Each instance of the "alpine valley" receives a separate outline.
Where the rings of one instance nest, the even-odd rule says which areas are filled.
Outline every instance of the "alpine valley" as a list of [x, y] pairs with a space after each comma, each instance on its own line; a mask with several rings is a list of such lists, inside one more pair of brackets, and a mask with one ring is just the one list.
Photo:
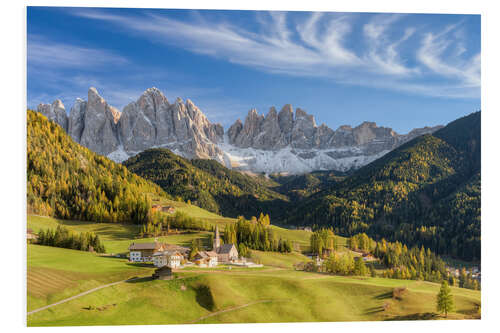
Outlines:
[[149, 148], [168, 148], [176, 154], [188, 158], [214, 159], [229, 168], [257, 173], [301, 174], [321, 170], [349, 171], [357, 169], [377, 159], [403, 144], [418, 136], [435, 132], [440, 126], [414, 129], [407, 134], [398, 134], [390, 128], [379, 127], [373, 122], [364, 122], [356, 127], [344, 125], [334, 130], [323, 124], [317, 125], [313, 116], [298, 108], [294, 110], [288, 103], [279, 112], [272, 106], [266, 116], [258, 113], [255, 109], [250, 110], [244, 122], [239, 119], [225, 131], [222, 125], [211, 123], [199, 108], [190, 100], [177, 99], [174, 103], [170, 103], [162, 92], [155, 88], [147, 89], [136, 101], [125, 106], [121, 112], [109, 104], [100, 96], [95, 88], [89, 88], [87, 101], [78, 98], [71, 108], [68, 116], [64, 106], [60, 100], [38, 106], [38, 111], [57, 123], [77, 142], [99, 154], [104, 155], [117, 162], [121, 162]]
[[[167, 196], [231, 218], [258, 216], [263, 213], [271, 216], [273, 223], [288, 228], [311, 226], [315, 229], [329, 226], [337, 233], [347, 236], [364, 233], [376, 238], [403, 241], [410, 245], [425, 246], [439, 254], [472, 261], [480, 260], [481, 180], [480, 169], [481, 115], [477, 112], [442, 126], [415, 129], [403, 136], [390, 129], [366, 122], [354, 128], [342, 126], [335, 131], [324, 125], [317, 126], [313, 117], [297, 107], [295, 111], [287, 104], [278, 113], [274, 107], [264, 117], [252, 109], [243, 123], [238, 119], [226, 132], [220, 124], [214, 124], [189, 100], [177, 99], [172, 105], [157, 88], [150, 88], [135, 102], [129, 104], [121, 112], [107, 103], [94, 88], [89, 88], [87, 101], [77, 99], [68, 116], [61, 101], [38, 105], [38, 111], [62, 127], [74, 141], [96, 153], [108, 157], [144, 179], [160, 186]], [[47, 212], [60, 209], [38, 195], [33, 202], [42, 202]], [[71, 218], [70, 205], [62, 210], [56, 217]]]

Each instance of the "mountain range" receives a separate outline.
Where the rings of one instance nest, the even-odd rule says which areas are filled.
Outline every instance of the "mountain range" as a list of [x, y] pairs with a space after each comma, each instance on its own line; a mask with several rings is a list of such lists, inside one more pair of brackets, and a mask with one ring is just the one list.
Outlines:
[[75, 141], [97, 153], [104, 155], [117, 162], [121, 162], [149, 148], [167, 148], [185, 158], [213, 159], [230, 168], [258, 173], [301, 174], [318, 170], [328, 170], [345, 171], [357, 169], [373, 161], [399, 146], [418, 136], [435, 132], [443, 126], [417, 128], [406, 134], [398, 134], [390, 128], [377, 126], [375, 122], [365, 122], [355, 128], [344, 124], [334, 131], [324, 124], [317, 125], [313, 116], [298, 108], [294, 110], [288, 103], [279, 112], [272, 106], [265, 117], [252, 108], [243, 122], [239, 119], [225, 131], [222, 125], [212, 123], [192, 101], [178, 98], [171, 104], [158, 88], [149, 88], [135, 101], [125, 106], [121, 112], [101, 97], [95, 88], [91, 87], [88, 91], [87, 101], [77, 98], [68, 115], [62, 102], [58, 99], [51, 104], [40, 104], [37, 110], [60, 125]]

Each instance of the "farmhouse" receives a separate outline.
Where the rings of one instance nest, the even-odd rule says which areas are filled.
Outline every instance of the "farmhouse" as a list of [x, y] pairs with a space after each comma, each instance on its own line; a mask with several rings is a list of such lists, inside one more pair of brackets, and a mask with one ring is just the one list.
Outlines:
[[177, 251], [186, 258], [190, 251], [191, 250], [187, 247], [185, 247], [173, 244], [164, 244], [164, 250], [167, 251]]
[[129, 260], [133, 262], [148, 262], [153, 261], [153, 254], [156, 252], [160, 252], [165, 250], [165, 244], [157, 242], [152, 243], [132, 243], [129, 247]]
[[153, 205], [152, 204], [151, 211], [152, 213], [159, 211], [159, 212], [168, 213], [172, 214], [175, 213], [175, 207], [171, 206], [164, 206], [157, 204]]
[[163, 206], [161, 209], [162, 212], [168, 213], [172, 214], [175, 213], [175, 207], [171, 206]]
[[213, 251], [200, 251], [195, 255], [194, 260], [195, 264], [201, 267], [213, 267], [217, 266], [218, 262], [218, 254]]
[[167, 266], [173, 269], [174, 268], [179, 268], [184, 258], [184, 257], [179, 251], [173, 250], [167, 250], [165, 251], [159, 252], [155, 252], [153, 255], [153, 260], [154, 266], [159, 267]]

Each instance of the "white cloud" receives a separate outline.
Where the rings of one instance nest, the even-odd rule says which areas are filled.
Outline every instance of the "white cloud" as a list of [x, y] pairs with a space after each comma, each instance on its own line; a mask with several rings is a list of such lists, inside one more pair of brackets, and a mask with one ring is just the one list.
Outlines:
[[33, 35], [29, 35], [27, 50], [28, 64], [33, 65], [41, 65], [45, 67], [50, 67], [87, 68], [93, 68], [111, 65], [122, 65], [128, 62], [126, 58], [106, 50], [92, 48], [88, 48], [72, 44], [55, 42]]
[[[417, 59], [435, 74], [440, 76], [458, 79], [464, 86], [475, 87], [479, 87], [481, 82], [480, 63], [480, 53], [476, 54], [469, 59], [460, 58], [466, 51], [461, 38], [464, 34], [452, 34], [460, 24], [455, 24], [447, 27], [442, 31], [436, 34], [431, 32], [427, 33], [422, 40], [421, 46], [417, 52]], [[454, 48], [455, 52], [448, 52]]]
[[[406, 15], [396, 14], [381, 14], [372, 16], [368, 22], [359, 22], [357, 14], [313, 13], [299, 20], [285, 12], [256, 13], [257, 29], [248, 29], [235, 22], [218, 21], [212, 22], [202, 15], [196, 15], [189, 21], [174, 19], [167, 15], [145, 13], [137, 16], [124, 16], [98, 10], [80, 10], [71, 12], [79, 16], [115, 24], [126, 31], [157, 43], [161, 43], [269, 72], [298, 76], [327, 78], [341, 83], [371, 86], [377, 83], [386, 89], [401, 90], [418, 94], [457, 98], [468, 96], [479, 97], [480, 77], [480, 53], [467, 59], [465, 34], [452, 26], [439, 33], [420, 30], [401, 21]], [[426, 81], [428, 77], [441, 80], [441, 84], [433, 86]], [[361, 31], [361, 39], [352, 39], [359, 27]], [[421, 39], [421, 46], [415, 43]], [[454, 50], [450, 57], [449, 50]]]

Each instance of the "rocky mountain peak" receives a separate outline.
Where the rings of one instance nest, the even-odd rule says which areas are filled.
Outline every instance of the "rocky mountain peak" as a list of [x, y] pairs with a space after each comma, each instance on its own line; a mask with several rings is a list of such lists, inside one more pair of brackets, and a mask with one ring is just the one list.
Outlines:
[[68, 117], [64, 105], [60, 99], [56, 99], [52, 104], [48, 104], [40, 103], [36, 110], [44, 115], [50, 120], [54, 121], [66, 130], [68, 129]]
[[110, 105], [98, 92], [96, 88], [92, 87], [88, 89], [88, 100], [76, 99], [68, 116], [61, 100], [56, 100], [51, 104], [40, 104], [37, 110], [64, 128], [74, 140], [94, 151], [120, 162], [146, 149], [156, 147], [167, 147], [175, 153], [190, 158], [213, 158], [228, 166], [256, 172], [279, 172], [300, 173], [315, 170], [345, 170], [362, 166], [372, 161], [405, 142], [417, 136], [435, 131], [441, 127], [429, 127], [413, 130], [405, 135], [401, 135], [389, 128], [379, 127], [373, 122], [364, 122], [354, 128], [348, 125], [342, 125], [336, 131], [323, 124], [317, 126], [314, 117], [301, 108], [294, 109], [290, 104], [284, 105], [279, 112], [272, 106], [266, 114], [259, 114], [256, 109], [250, 109], [244, 121], [238, 120], [227, 129], [227, 142], [224, 142], [224, 128], [219, 124], [211, 123], [202, 111], [189, 99], [176, 98], [174, 103], [170, 104], [164, 94], [157, 88], [149, 88], [135, 101], [124, 107], [122, 112]]

